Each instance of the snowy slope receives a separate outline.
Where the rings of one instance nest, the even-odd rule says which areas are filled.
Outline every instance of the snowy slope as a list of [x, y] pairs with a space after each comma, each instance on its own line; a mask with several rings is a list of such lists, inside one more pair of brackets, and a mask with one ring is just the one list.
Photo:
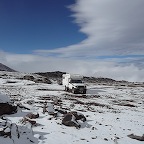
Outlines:
[[[28, 109], [19, 108], [18, 112], [15, 114], [5, 116], [10, 122], [16, 124], [18, 128], [21, 133], [19, 138], [15, 137], [15, 127], [13, 127], [13, 133], [12, 138], [5, 138], [1, 136], [0, 137], [1, 144], [5, 144], [6, 143], [11, 144], [15, 143], [16, 144], [30, 143], [41, 144], [81, 144], [79, 143], [86, 144], [88, 143], [93, 144], [99, 143], [97, 144], [141, 144], [144, 142], [129, 138], [127, 135], [132, 134], [132, 133], [141, 137], [144, 133], [144, 99], [143, 101], [144, 93], [144, 87], [109, 86], [104, 85], [88, 84], [88, 89], [86, 95], [75, 95], [64, 91], [63, 86], [56, 84], [51, 84], [35, 83], [31, 81], [17, 79], [12, 73], [10, 77], [0, 77], [0, 92], [2, 96], [2, 94], [9, 95], [11, 100], [17, 104], [18, 102]], [[81, 129], [77, 129], [74, 127], [67, 127], [61, 123], [63, 116], [62, 114], [58, 114], [55, 118], [47, 113], [43, 113], [43, 108], [45, 103], [51, 103], [53, 106], [53, 110], [57, 109], [65, 111], [76, 111], [81, 113], [88, 118], [86, 122], [78, 121], [81, 125]], [[40, 117], [36, 119], [35, 118], [37, 125], [32, 127], [26, 123], [26, 125], [20, 122], [23, 117], [30, 112], [34, 113], [39, 112]], [[18, 75], [21, 76], [20, 72]]]

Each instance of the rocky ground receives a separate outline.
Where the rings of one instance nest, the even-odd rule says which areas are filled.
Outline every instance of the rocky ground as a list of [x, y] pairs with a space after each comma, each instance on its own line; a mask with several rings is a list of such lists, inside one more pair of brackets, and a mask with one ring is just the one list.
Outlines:
[[[144, 132], [144, 99], [143, 101], [144, 93], [144, 89], [143, 84], [137, 84], [125, 82], [120, 82], [115, 83], [115, 81], [109, 82], [104, 81], [100, 83], [91, 83], [92, 81], [86, 83], [88, 88], [86, 95], [74, 94], [69, 93], [64, 91], [64, 86], [57, 84], [57, 80], [51, 79], [52, 84], [43, 83], [43, 81], [38, 81], [31, 80], [33, 79], [43, 79], [43, 77], [36, 74], [32, 74], [29, 78], [24, 76], [29, 75], [27, 74], [17, 72], [13, 73], [1, 72], [0, 75], [0, 94], [3, 95], [9, 96], [10, 100], [8, 103], [14, 103], [17, 107], [17, 111], [10, 115], [2, 114], [0, 118], [0, 140], [2, 144], [6, 143], [13, 144], [26, 143], [45, 144], [49, 143], [54, 144], [70, 144], [89, 143], [93, 144], [97, 143], [104, 144], [113, 144], [111, 143], [120, 144], [141, 144], [144, 140], [143, 136]], [[74, 126], [70, 127], [65, 125], [62, 122], [66, 114], [67, 113], [74, 111], [82, 115], [86, 118], [86, 122], [81, 119], [76, 122], [81, 126], [79, 127]], [[4, 102], [0, 99], [2, 104]], [[76, 121], [73, 118], [72, 121]]]

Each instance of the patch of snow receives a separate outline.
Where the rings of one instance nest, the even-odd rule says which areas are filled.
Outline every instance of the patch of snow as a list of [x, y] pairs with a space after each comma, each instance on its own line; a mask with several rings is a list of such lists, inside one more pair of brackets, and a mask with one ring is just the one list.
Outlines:
[[[126, 136], [132, 133], [140, 136], [144, 134], [144, 125], [143, 121], [144, 117], [143, 100], [144, 91], [144, 87], [131, 87], [113, 86], [90, 84], [88, 86], [87, 95], [75, 95], [64, 91], [64, 87], [60, 85], [56, 84], [52, 84], [34, 83], [30, 81], [24, 80], [18, 80], [17, 77], [21, 77], [25, 74], [15, 73], [8, 73], [5, 79], [0, 78], [0, 96], [4, 102], [5, 94], [10, 95], [10, 99], [14, 99], [15, 102], [20, 103], [25, 107], [31, 109], [20, 108], [16, 114], [10, 115], [6, 115], [6, 117], [11, 123], [15, 123], [18, 127], [20, 134], [19, 140], [16, 136], [16, 127], [12, 126], [12, 139], [0, 137], [0, 142], [3, 144], [5, 143], [12, 144], [14, 139], [15, 144], [48, 144], [46, 143], [54, 144], [58, 143], [59, 144], [88, 144], [86, 143], [95, 144], [97, 143], [102, 144], [141, 144], [142, 142], [132, 139]], [[47, 107], [49, 107], [51, 112], [54, 112], [55, 108], [66, 111], [76, 111], [83, 114], [87, 118], [86, 122], [77, 121], [81, 125], [81, 129], [77, 129], [74, 127], [68, 127], [61, 124], [63, 116], [63, 114], [58, 114], [56, 118], [46, 112], [47, 113], [43, 114], [43, 107], [45, 103], [49, 103]], [[39, 113], [40, 117], [36, 119], [35, 118], [37, 125], [33, 127], [29, 124], [24, 125], [19, 121], [30, 112]], [[0, 119], [0, 125], [2, 128], [5, 123], [4, 120]], [[53, 101], [57, 99], [56, 105]], [[7, 81], [12, 81], [8, 84]], [[75, 121], [74, 117], [72, 121]], [[9, 125], [6, 126], [10, 126], [10, 122]], [[123, 105], [128, 104], [130, 105]]]
[[6, 133], [10, 132], [10, 128], [8, 127], [3, 131]]
[[9, 96], [2, 94], [0, 94], [0, 103], [6, 103], [10, 102], [10, 100]]

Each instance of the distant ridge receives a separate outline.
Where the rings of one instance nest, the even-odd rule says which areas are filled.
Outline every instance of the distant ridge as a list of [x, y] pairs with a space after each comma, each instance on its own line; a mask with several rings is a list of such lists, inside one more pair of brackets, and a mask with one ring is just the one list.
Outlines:
[[0, 71], [15, 72], [16, 72], [16, 71], [1, 63], [0, 64]]
[[66, 74], [66, 72], [56, 71], [52, 72], [41, 72], [35, 73], [40, 75], [43, 76], [50, 78], [62, 78], [62, 75], [65, 74]]
[[[45, 77], [47, 77], [49, 79], [57, 80], [58, 81], [62, 80], [62, 75], [67, 73], [65, 72], [56, 71], [54, 72], [42, 72], [34, 73]], [[114, 83], [119, 82], [115, 80], [110, 78], [104, 78], [92, 77], [88, 77], [84, 76], [83, 79], [84, 82], [97, 83]]]

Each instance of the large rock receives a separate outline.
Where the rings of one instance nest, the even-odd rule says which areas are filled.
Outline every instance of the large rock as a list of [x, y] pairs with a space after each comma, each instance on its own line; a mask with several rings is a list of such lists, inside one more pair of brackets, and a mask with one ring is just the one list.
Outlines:
[[12, 114], [17, 112], [17, 106], [14, 106], [8, 103], [0, 103], [0, 116], [4, 114]]
[[36, 124], [36, 120], [32, 120], [38, 118], [39, 118], [39, 114], [37, 112], [36, 114], [32, 113], [29, 113], [24, 117], [23, 118], [21, 121], [24, 125], [25, 124], [28, 122], [32, 125], [35, 125]]
[[0, 94], [0, 116], [4, 114], [12, 114], [16, 112], [17, 112], [17, 106], [14, 106], [10, 104], [10, 100], [8, 96], [6, 95]]
[[78, 123], [77, 119], [78, 120], [82, 120], [84, 123], [86, 121], [86, 117], [82, 114], [74, 111], [72, 112], [70, 112], [64, 115], [64, 117], [62, 121], [62, 125], [63, 124], [67, 126], [79, 128], [82, 126]]

